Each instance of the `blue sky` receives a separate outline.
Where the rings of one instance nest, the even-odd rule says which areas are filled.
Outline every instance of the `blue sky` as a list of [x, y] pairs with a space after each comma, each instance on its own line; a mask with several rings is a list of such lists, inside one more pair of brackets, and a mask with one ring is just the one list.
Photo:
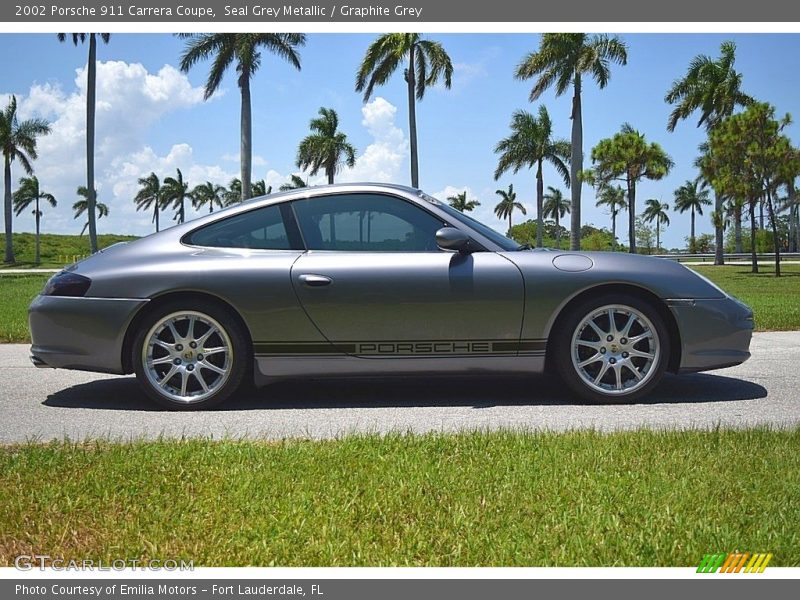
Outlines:
[[[111, 216], [99, 222], [99, 232], [146, 233], [151, 230], [150, 216], [135, 212], [131, 199], [136, 189], [136, 178], [154, 170], [163, 177], [180, 167], [192, 185], [208, 180], [224, 183], [238, 173], [239, 95], [233, 76], [224, 79], [222, 93], [205, 103], [201, 96], [208, 65], [201, 64], [185, 77], [176, 70], [183, 42], [169, 35], [113, 34], [110, 45], [98, 47], [98, 186], [100, 199], [110, 205]], [[507, 135], [510, 116], [515, 109], [535, 110], [541, 102], [548, 107], [558, 136], [570, 138], [569, 94], [556, 99], [552, 90], [532, 105], [528, 100], [531, 83], [514, 81], [513, 70], [524, 54], [538, 47], [538, 34], [434, 34], [446, 47], [456, 67], [452, 90], [432, 89], [418, 106], [421, 188], [440, 197], [465, 188], [482, 203], [474, 215], [502, 231], [506, 229], [492, 214], [497, 189], [513, 182], [530, 218], [534, 216], [535, 174], [527, 171], [493, 180], [496, 142]], [[388, 180], [408, 184], [406, 87], [399, 71], [389, 84], [376, 90], [376, 99], [365, 106], [353, 87], [355, 70], [374, 34], [310, 34], [302, 55], [303, 68], [299, 73], [275, 57], [266, 56], [253, 84], [254, 178], [265, 178], [276, 186], [293, 172], [297, 145], [321, 105], [338, 111], [342, 128], [358, 150], [359, 161], [354, 172], [342, 174], [342, 180]], [[604, 91], [587, 82], [583, 93], [585, 153], [600, 139], [614, 134], [625, 120], [663, 146], [675, 161], [675, 170], [662, 181], [641, 183], [637, 195], [642, 201], [653, 196], [672, 204], [673, 189], [696, 174], [691, 165], [704, 134], [692, 120], [680, 124], [673, 134], [665, 128], [670, 108], [662, 99], [671, 82], [683, 74], [692, 57], [700, 53], [716, 55], [721, 41], [732, 38], [738, 45], [737, 67], [743, 74], [745, 91], [776, 106], [778, 113], [800, 114], [800, 37], [796, 34], [623, 34], [629, 48], [628, 66], [614, 68], [610, 84]], [[47, 210], [42, 224], [46, 232], [78, 232], [83, 224], [73, 220], [70, 209], [76, 186], [84, 182], [83, 113], [86, 48], [58, 43], [54, 34], [0, 35], [0, 51], [6, 59], [0, 84], [0, 95], [18, 94], [22, 116], [41, 115], [54, 122], [54, 133], [42, 140], [36, 168], [42, 185], [60, 200], [58, 208]], [[663, 238], [667, 247], [683, 246], [688, 230], [689, 215], [675, 215]], [[608, 226], [609, 216], [594, 206], [594, 190], [583, 187], [583, 221]], [[33, 230], [33, 217], [21, 215], [16, 230]], [[555, 172], [545, 171], [545, 185], [560, 185]], [[795, 124], [787, 131], [796, 143], [800, 142], [800, 127]], [[698, 219], [699, 231], [711, 231], [708, 216]]]

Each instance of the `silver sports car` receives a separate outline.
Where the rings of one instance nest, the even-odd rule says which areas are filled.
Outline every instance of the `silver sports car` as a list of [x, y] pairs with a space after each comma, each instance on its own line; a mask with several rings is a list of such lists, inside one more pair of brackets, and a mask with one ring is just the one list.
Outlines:
[[695, 372], [740, 364], [749, 357], [753, 311], [703, 277], [672, 261], [619, 253], [530, 250], [420, 191], [400, 186], [355, 184], [318, 187], [258, 198], [133, 242], [115, 245], [54, 275], [29, 308], [33, 363], [38, 366], [122, 374], [135, 373], [146, 394], [169, 409], [205, 409], [228, 399], [246, 381], [261, 385], [276, 378], [317, 376], [470, 374], [556, 372], [572, 394], [591, 402], [628, 402], [646, 395], [666, 372]]

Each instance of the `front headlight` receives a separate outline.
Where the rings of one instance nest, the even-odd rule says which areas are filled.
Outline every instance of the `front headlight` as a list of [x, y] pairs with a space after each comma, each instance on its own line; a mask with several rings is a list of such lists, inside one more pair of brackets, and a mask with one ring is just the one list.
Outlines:
[[44, 288], [41, 294], [47, 296], [83, 297], [91, 285], [91, 280], [87, 277], [78, 274], [65, 271], [61, 271], [49, 279]]

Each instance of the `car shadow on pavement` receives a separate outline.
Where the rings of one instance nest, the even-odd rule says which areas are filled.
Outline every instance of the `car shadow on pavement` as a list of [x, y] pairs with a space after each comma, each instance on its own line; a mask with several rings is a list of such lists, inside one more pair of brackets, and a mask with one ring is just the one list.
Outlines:
[[[402, 407], [469, 406], [476, 409], [506, 406], [537, 405], [541, 406], [580, 405], [579, 401], [569, 395], [555, 377], [491, 377], [452, 378], [448, 377], [323, 379], [281, 380], [259, 389], [243, 391], [217, 409], [225, 411], [250, 410], [362, 408]], [[767, 396], [767, 390], [759, 384], [731, 377], [709, 374], [692, 374], [680, 376], [667, 375], [649, 397], [637, 403], [642, 405], [721, 402], [759, 399]], [[138, 411], [163, 410], [145, 397], [133, 376], [94, 381], [70, 387], [50, 395], [42, 404], [50, 407]]]

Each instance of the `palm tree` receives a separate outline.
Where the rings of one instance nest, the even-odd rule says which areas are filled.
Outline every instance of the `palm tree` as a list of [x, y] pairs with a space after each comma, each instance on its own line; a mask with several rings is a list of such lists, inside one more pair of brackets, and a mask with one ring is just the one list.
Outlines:
[[743, 253], [742, 222], [744, 214], [744, 210], [747, 206], [747, 200], [743, 197], [736, 198], [728, 198], [724, 206], [724, 210], [727, 216], [734, 221], [734, 251], [739, 254]]
[[569, 159], [570, 151], [569, 141], [552, 138], [552, 123], [545, 107], [541, 105], [538, 110], [538, 118], [526, 111], [518, 110], [513, 114], [510, 126], [512, 132], [510, 136], [500, 141], [493, 150], [500, 155], [494, 175], [495, 181], [505, 172], [511, 168], [515, 174], [524, 167], [536, 167], [537, 195], [537, 221], [536, 246], [542, 248], [544, 187], [542, 169], [544, 161], [551, 163], [562, 177], [566, 186], [570, 185], [570, 172], [564, 161]]
[[163, 198], [163, 190], [158, 177], [153, 171], [149, 176], [138, 179], [138, 184], [141, 186], [134, 199], [138, 211], [141, 210], [147, 210], [152, 207], [154, 212], [152, 221], [155, 223], [156, 233], [160, 230], [159, 223], [159, 217], [161, 208], [164, 203]]
[[34, 171], [30, 162], [37, 158], [37, 137], [50, 133], [50, 126], [46, 120], [35, 118], [19, 122], [17, 114], [17, 103], [16, 96], [12, 96], [6, 108], [0, 112], [0, 146], [2, 150], [4, 161], [4, 206], [5, 228], [5, 262], [10, 264], [15, 262], [13, 249], [12, 196], [11, 188], [12, 182], [11, 166], [14, 160], [18, 160], [27, 174], [31, 175]]
[[453, 208], [461, 212], [469, 212], [473, 210], [478, 206], [480, 206], [480, 202], [476, 200], [467, 200], [467, 192], [466, 190], [458, 194], [452, 195], [447, 198], [448, 204]]
[[18, 216], [33, 203], [34, 207], [32, 213], [35, 217], [35, 264], [40, 264], [40, 221], [42, 214], [40, 206], [40, 201], [46, 202], [53, 207], [57, 206], [57, 201], [53, 195], [41, 190], [37, 176], [35, 176], [21, 178], [18, 190], [13, 194], [13, 203], [16, 216]]
[[172, 208], [177, 209], [173, 220], [177, 220], [178, 224], [185, 223], [185, 202], [189, 195], [189, 184], [184, 179], [180, 169], [176, 169], [177, 177], [167, 177], [163, 179], [162, 194], [162, 200], [165, 207], [172, 203]]
[[[95, 116], [96, 110], [96, 58], [97, 36], [99, 36], [103, 43], [108, 44], [110, 40], [110, 33], [72, 33], [71, 37], [75, 46], [86, 41], [88, 36], [87, 85], [86, 112], [86, 146], [87, 168], [87, 181], [86, 188], [91, 191], [91, 196], [88, 200], [88, 214], [90, 249], [92, 253], [98, 252], [95, 209], [96, 199], [96, 191], [94, 177]], [[67, 40], [67, 34], [58, 32], [57, 37], [61, 43]]]
[[[74, 203], [72, 207], [74, 212], [74, 219], [79, 218], [84, 212], [88, 212], [90, 197], [88, 190], [84, 185], [77, 188], [77, 193], [81, 198]], [[108, 215], [109, 211], [108, 207], [106, 204], [99, 202], [95, 203], [98, 219]], [[83, 235], [89, 225], [89, 221], [87, 220], [82, 229], [80, 235]], [[96, 191], [92, 196], [96, 200], [97, 196]]]
[[223, 205], [223, 196], [226, 190], [223, 186], [207, 181], [194, 187], [189, 195], [192, 201], [192, 208], [199, 209], [207, 205], [209, 206], [209, 213], [213, 213], [215, 204], [220, 209]]
[[616, 218], [620, 211], [626, 209], [627, 205], [625, 197], [625, 191], [621, 186], [603, 185], [599, 192], [599, 196], [596, 202], [597, 207], [603, 206], [607, 207], [611, 215], [612, 248], [615, 249], [617, 244], [616, 237]]
[[[725, 118], [731, 116], [738, 106], [746, 107], [753, 103], [754, 99], [741, 91], [742, 75], [734, 69], [736, 45], [733, 41], [724, 41], [720, 47], [720, 56], [716, 59], [706, 55], [699, 55], [693, 58], [684, 77], [675, 80], [665, 96], [665, 102], [675, 105], [670, 115], [667, 126], [668, 131], [673, 131], [679, 121], [687, 119], [697, 111], [701, 111], [697, 126], [705, 126], [706, 131], [710, 132]], [[715, 226], [716, 247], [715, 264], [720, 265], [724, 263], [723, 252], [723, 227]], [[715, 213], [722, 215], [724, 197], [715, 191]]]
[[501, 197], [501, 201], [495, 206], [494, 211], [497, 217], [501, 219], [508, 219], [510, 231], [512, 225], [512, 214], [515, 209], [519, 210], [523, 215], [527, 214], [524, 206], [520, 203], [516, 201], [516, 194], [513, 189], [513, 184], [509, 184], [508, 190], [497, 189], [495, 193]]
[[262, 57], [262, 48], [282, 58], [299, 71], [301, 67], [298, 48], [305, 45], [306, 35], [299, 33], [190, 33], [178, 35], [187, 40], [180, 62], [180, 67], [183, 72], [187, 72], [198, 62], [209, 59], [214, 59], [205, 86], [205, 99], [210, 98], [218, 89], [226, 71], [234, 62], [241, 96], [240, 132], [241, 182], [241, 200], [251, 198], [252, 147], [251, 80], [261, 65]]
[[656, 221], [656, 251], [660, 253], [660, 233], [662, 225], [669, 225], [670, 221], [668, 213], [669, 207], [668, 203], [663, 203], [657, 199], [650, 199], [646, 200], [643, 216], [645, 221], [650, 222]]
[[267, 186], [264, 179], [255, 181], [252, 185], [252, 189], [253, 197], [265, 196], [271, 194], [272, 190], [272, 186]]
[[309, 175], [314, 176], [323, 168], [329, 184], [333, 184], [335, 175], [342, 166], [353, 167], [355, 163], [355, 156], [356, 150], [347, 140], [347, 136], [343, 132], [337, 131], [339, 122], [336, 110], [324, 107], [319, 109], [320, 117], [312, 119], [310, 123], [311, 134], [304, 138], [299, 145], [296, 164], [302, 170], [310, 169]]
[[523, 81], [538, 76], [530, 94], [531, 101], [537, 100], [545, 90], [554, 85], [557, 97], [563, 94], [571, 87], [573, 91], [571, 116], [572, 122], [570, 170], [571, 191], [571, 219], [570, 246], [572, 250], [580, 250], [581, 210], [581, 182], [579, 178], [583, 167], [582, 101], [581, 96], [583, 77], [590, 76], [602, 90], [607, 85], [611, 75], [610, 68], [612, 63], [625, 65], [627, 61], [627, 46], [620, 37], [605, 35], [589, 35], [585, 33], [546, 33], [541, 36], [539, 51], [528, 54], [518, 66], [515, 75]]
[[688, 210], [690, 211], [691, 220], [690, 225], [690, 252], [696, 251], [695, 224], [695, 218], [696, 214], [703, 215], [703, 206], [708, 206], [712, 202], [708, 199], [709, 191], [702, 187], [699, 180], [694, 180], [688, 180], [681, 186], [675, 190], [674, 195], [675, 202], [674, 207], [679, 213], [683, 213]]
[[356, 76], [356, 91], [364, 91], [364, 102], [368, 101], [372, 94], [375, 86], [385, 84], [403, 61], [407, 61], [404, 76], [407, 85], [411, 163], [411, 185], [415, 188], [419, 187], [417, 134], [416, 127], [416, 107], [415, 100], [422, 100], [427, 88], [434, 85], [443, 77], [445, 88], [450, 88], [453, 70], [451, 59], [439, 42], [423, 39], [420, 33], [388, 33], [377, 38], [368, 48]]
[[307, 183], [300, 176], [293, 174], [290, 178], [289, 182], [281, 185], [279, 189], [281, 191], [288, 191], [297, 189], [301, 189], [307, 187]]
[[548, 185], [548, 192], [544, 196], [544, 207], [543, 214], [544, 218], [554, 218], [556, 225], [556, 245], [560, 250], [560, 244], [561, 232], [560, 221], [566, 214], [570, 212], [570, 201], [565, 198], [561, 190]]
[[225, 207], [230, 206], [237, 203], [242, 202], [243, 198], [242, 193], [242, 184], [241, 179], [234, 177], [230, 181], [226, 190], [223, 196], [223, 202]]

